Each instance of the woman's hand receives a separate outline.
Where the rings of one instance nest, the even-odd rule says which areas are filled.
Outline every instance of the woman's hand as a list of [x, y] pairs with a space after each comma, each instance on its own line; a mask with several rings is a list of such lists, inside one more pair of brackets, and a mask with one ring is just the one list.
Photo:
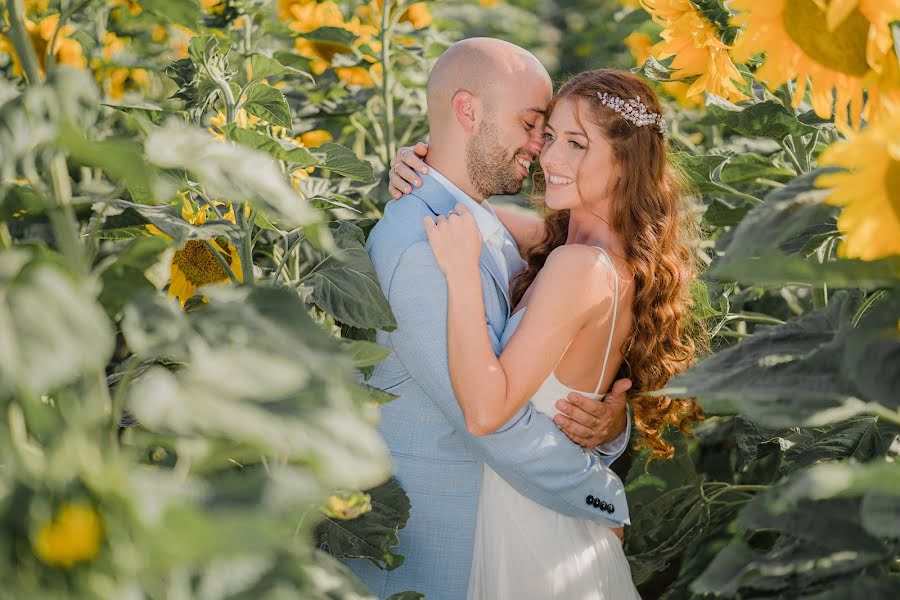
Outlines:
[[435, 218], [425, 217], [423, 221], [426, 233], [439, 267], [448, 280], [460, 276], [467, 277], [474, 271], [477, 277], [478, 264], [482, 250], [482, 237], [474, 218], [470, 211], [462, 204], [457, 204], [447, 216], [440, 215]]
[[391, 160], [389, 174], [389, 192], [394, 199], [399, 199], [401, 195], [410, 193], [413, 186], [418, 187], [422, 185], [422, 181], [418, 173], [424, 174], [428, 173], [428, 165], [421, 159], [427, 155], [428, 148], [427, 144], [420, 142], [412, 147], [403, 147], [399, 149], [397, 157]]

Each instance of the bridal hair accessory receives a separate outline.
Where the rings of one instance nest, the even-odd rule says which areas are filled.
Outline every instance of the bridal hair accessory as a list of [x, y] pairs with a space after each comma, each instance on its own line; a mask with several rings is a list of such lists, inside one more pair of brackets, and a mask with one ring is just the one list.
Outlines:
[[668, 140], [667, 124], [664, 118], [661, 114], [649, 111], [637, 95], [632, 99], [625, 100], [618, 96], [611, 95], [606, 92], [598, 92], [597, 94], [601, 103], [622, 115], [626, 120], [639, 127], [656, 124], [662, 136], [664, 141]]

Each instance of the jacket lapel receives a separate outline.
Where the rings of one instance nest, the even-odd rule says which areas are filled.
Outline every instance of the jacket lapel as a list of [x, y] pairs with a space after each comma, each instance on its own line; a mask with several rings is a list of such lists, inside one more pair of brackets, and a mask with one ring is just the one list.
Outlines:
[[[422, 177], [423, 183], [421, 187], [414, 190], [412, 194], [425, 202], [435, 215], [447, 215], [457, 202], [450, 192], [431, 177]], [[480, 262], [490, 274], [496, 286], [499, 290], [504, 300], [505, 320], [510, 317], [510, 300], [508, 292], [508, 283], [503, 276], [503, 272], [483, 243]]]

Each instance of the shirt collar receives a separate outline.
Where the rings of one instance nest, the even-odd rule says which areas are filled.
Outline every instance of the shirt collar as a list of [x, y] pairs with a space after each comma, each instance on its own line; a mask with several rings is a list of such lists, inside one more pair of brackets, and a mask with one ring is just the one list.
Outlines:
[[471, 212], [482, 235], [486, 239], [491, 239], [502, 231], [503, 226], [492, 207], [486, 199], [480, 204], [454, 184], [436, 169], [429, 165], [429, 174], [449, 192], [457, 202], [464, 204]]

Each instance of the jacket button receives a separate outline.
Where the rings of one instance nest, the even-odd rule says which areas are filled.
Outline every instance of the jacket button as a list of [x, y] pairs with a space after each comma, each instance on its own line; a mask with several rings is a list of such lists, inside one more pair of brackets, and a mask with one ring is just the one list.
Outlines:
[[586, 499], [586, 503], [589, 505], [593, 505], [594, 499], [595, 498], [591, 495], [588, 495]]
[[609, 503], [608, 507], [608, 511], [610, 514], [614, 513], [615, 509], [613, 505]]
[[601, 501], [599, 507], [602, 510], [606, 511], [608, 506], [606, 502], [605, 501]]
[[592, 503], [593, 506], [599, 508], [601, 504], [601, 500], [598, 498], [594, 498], [593, 502]]

